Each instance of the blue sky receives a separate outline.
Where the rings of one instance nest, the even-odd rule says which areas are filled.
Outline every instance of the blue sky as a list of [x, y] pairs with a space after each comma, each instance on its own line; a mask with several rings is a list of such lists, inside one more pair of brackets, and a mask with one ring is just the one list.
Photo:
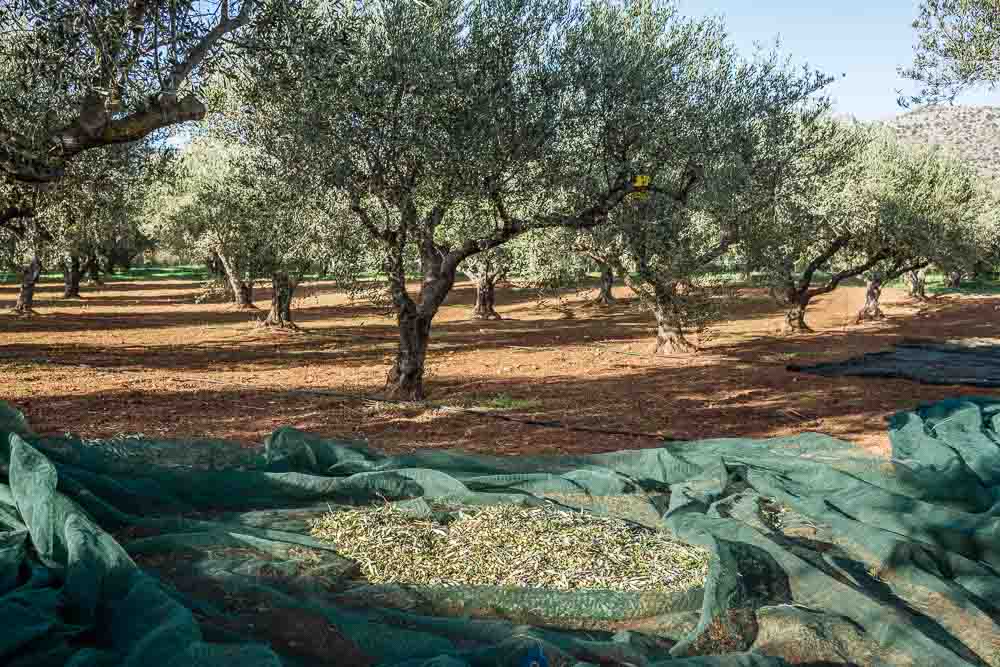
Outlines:
[[[756, 40], [771, 46], [776, 36], [780, 36], [782, 52], [793, 57], [794, 63], [804, 62], [832, 76], [847, 75], [829, 86], [827, 92], [835, 100], [837, 113], [851, 114], [862, 120], [873, 120], [891, 117], [903, 111], [896, 105], [897, 91], [914, 92], [914, 84], [898, 77], [896, 67], [910, 64], [915, 33], [910, 24], [917, 14], [919, 2], [907, 0], [677, 0], [681, 13], [690, 16], [724, 16], [729, 35], [740, 50], [749, 55]], [[1000, 105], [1000, 93], [983, 90], [968, 93], [955, 100], [959, 104], [985, 104]]]

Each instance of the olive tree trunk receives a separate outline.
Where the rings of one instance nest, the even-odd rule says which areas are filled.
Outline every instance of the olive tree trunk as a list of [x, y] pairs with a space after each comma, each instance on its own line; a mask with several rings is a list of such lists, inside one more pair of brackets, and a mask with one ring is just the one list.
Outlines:
[[35, 314], [33, 307], [35, 290], [42, 271], [42, 264], [37, 254], [28, 265], [23, 268], [22, 273], [22, 279], [17, 300], [13, 309], [16, 314], [27, 317]]
[[[424, 383], [425, 365], [431, 328], [433, 319], [455, 284], [458, 267], [462, 260], [475, 253], [467, 251], [455, 251], [443, 252], [433, 241], [433, 235], [428, 233], [421, 247], [421, 269], [423, 277], [418, 300], [413, 298], [407, 290], [404, 257], [400, 252], [395, 253], [388, 275], [393, 301], [396, 307], [399, 332], [399, 341], [396, 357], [386, 376], [386, 391], [389, 395], [402, 400], [423, 400], [425, 396]], [[441, 213], [430, 224], [430, 230], [439, 221]], [[498, 275], [491, 273], [492, 282], [496, 282]]]
[[81, 266], [80, 256], [76, 255], [71, 255], [64, 258], [63, 265], [64, 290], [63, 295], [64, 298], [80, 298]]
[[926, 270], [921, 269], [907, 272], [907, 278], [909, 285], [909, 293], [911, 297], [922, 301], [927, 300], [926, 283]]
[[789, 306], [785, 314], [785, 319], [786, 329], [791, 332], [800, 333], [807, 333], [813, 331], [806, 322], [805, 317], [807, 309], [812, 297], [808, 290], [802, 291], [791, 289], [786, 295], [786, 300]]
[[456, 269], [444, 266], [439, 258], [426, 260], [425, 279], [421, 289], [419, 304], [399, 288], [398, 284], [393, 285], [394, 296], [397, 306], [397, 319], [399, 331], [399, 343], [396, 358], [387, 375], [386, 388], [391, 396], [405, 400], [423, 400], [425, 396], [423, 383], [426, 357], [433, 318], [454, 286]]
[[785, 316], [786, 328], [789, 332], [804, 333], [813, 331], [806, 323], [805, 316], [809, 304], [814, 297], [832, 292], [845, 280], [870, 272], [890, 257], [889, 251], [884, 248], [871, 253], [863, 263], [853, 265], [830, 276], [824, 284], [813, 286], [813, 280], [816, 272], [849, 246], [852, 240], [851, 235], [843, 235], [832, 240], [806, 264], [799, 276], [794, 276], [790, 268], [786, 265], [784, 278], [786, 299], [788, 306]]
[[476, 292], [476, 301], [473, 316], [476, 319], [487, 320], [498, 320], [502, 319], [495, 309], [496, 298], [495, 295], [496, 277], [490, 274], [484, 273], [477, 279]]
[[266, 326], [293, 329], [298, 329], [297, 325], [293, 321], [291, 307], [292, 300], [298, 281], [286, 272], [277, 272], [272, 274], [272, 296], [270, 309], [263, 323]]
[[593, 303], [598, 305], [605, 306], [613, 305], [616, 301], [612, 291], [614, 283], [614, 272], [612, 267], [607, 264], [601, 264], [601, 271], [599, 291], [598, 296], [594, 299]]
[[657, 333], [655, 355], [664, 356], [694, 352], [698, 348], [685, 338], [682, 314], [676, 311], [674, 304], [677, 293], [678, 286], [671, 284], [659, 284], [654, 286], [653, 293], [655, 297], [653, 312], [657, 325]]
[[83, 268], [83, 272], [88, 276], [91, 283], [96, 286], [103, 286], [103, 282], [101, 278], [101, 269], [99, 261], [96, 255], [92, 254], [88, 256]]
[[401, 309], [398, 315], [399, 341], [396, 359], [387, 376], [387, 387], [392, 395], [398, 398], [409, 400], [421, 400], [425, 397], [423, 383], [426, 356], [433, 316], [421, 313], [419, 307]]
[[860, 323], [866, 321], [876, 321], [884, 318], [884, 314], [880, 307], [880, 299], [884, 285], [882, 277], [869, 278], [866, 282], [866, 296], [865, 303], [859, 312], [855, 323]]
[[230, 260], [222, 253], [216, 252], [218, 259], [229, 287], [227, 291], [231, 296], [235, 307], [240, 310], [257, 310], [253, 302], [253, 285], [251, 281], [245, 280], [239, 275], [232, 261]]

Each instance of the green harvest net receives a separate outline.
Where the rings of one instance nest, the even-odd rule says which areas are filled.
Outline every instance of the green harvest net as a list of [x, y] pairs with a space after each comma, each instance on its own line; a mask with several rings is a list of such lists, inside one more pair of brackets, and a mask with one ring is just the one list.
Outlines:
[[843, 361], [810, 365], [788, 365], [788, 370], [827, 376], [854, 376], [900, 378], [927, 384], [948, 385], [961, 385], [991, 388], [1000, 387], [1000, 340], [967, 340], [960, 343], [927, 341], [913, 339], [895, 344], [891, 350], [867, 354]]
[[[893, 458], [877, 459], [828, 436], [812, 433], [766, 440], [713, 439], [590, 456], [493, 458], [438, 450], [387, 457], [356, 443], [325, 440], [287, 427], [274, 432], [256, 458], [208, 466], [158, 464], [145, 454], [202, 445], [145, 439], [94, 441], [33, 435], [20, 413], [0, 404], [0, 665], [211, 665], [216, 666], [315, 665], [438, 667], [652, 666], [901, 665], [1000, 667], [1000, 401], [964, 397], [897, 414], [890, 422]], [[709, 550], [711, 557], [705, 585], [675, 591], [555, 590], [489, 586], [424, 586], [364, 582], [354, 562], [310, 535], [311, 521], [336, 509], [358, 508], [387, 501], [415, 516], [427, 516], [437, 503], [465, 506], [553, 506], [628, 520]]]

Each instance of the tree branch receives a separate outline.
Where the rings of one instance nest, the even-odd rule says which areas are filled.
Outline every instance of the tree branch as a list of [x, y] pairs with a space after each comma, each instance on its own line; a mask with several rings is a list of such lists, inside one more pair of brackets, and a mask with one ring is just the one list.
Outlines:
[[[31, 144], [10, 133], [0, 131], [0, 167], [16, 180], [23, 182], [49, 182], [63, 178], [65, 161], [86, 150], [102, 146], [136, 141], [159, 129], [184, 122], [200, 120], [206, 116], [206, 106], [191, 94], [178, 101], [177, 93], [194, 69], [200, 65], [225, 35], [249, 23], [256, 1], [245, 0], [237, 16], [221, 19], [190, 52], [184, 61], [175, 64], [160, 94], [151, 100], [148, 108], [138, 110], [122, 118], [114, 118], [107, 107], [107, 100], [92, 91], [86, 95], [78, 118], [70, 125], [54, 132], [48, 137], [46, 150], [33, 150], [26, 147]], [[135, 20], [144, 17], [145, 3], [137, 1], [130, 9], [130, 19]], [[44, 154], [50, 155], [55, 161], [39, 158]]]
[[249, 23], [251, 14], [256, 4], [255, 0], [244, 0], [237, 16], [230, 18], [224, 15], [219, 22], [191, 51], [183, 62], [177, 64], [172, 71], [168, 85], [162, 94], [176, 96], [177, 92], [195, 67], [199, 66], [208, 54], [227, 33], [232, 32]]
[[361, 205], [360, 196], [353, 189], [350, 194], [351, 198], [350, 209], [357, 215], [360, 222], [373, 237], [391, 244], [393, 240], [387, 232], [383, 232], [371, 219], [366, 209]]
[[811, 261], [804, 270], [802, 278], [798, 286], [799, 291], [806, 290], [811, 283], [813, 276], [818, 269], [826, 263], [849, 243], [851, 238], [849, 234], [838, 236], [825, 251]]
[[886, 280], [893, 280], [907, 273], [925, 268], [932, 263], [928, 260], [921, 260], [912, 264], [904, 266], [902, 262], [897, 263], [886, 275]]
[[843, 280], [862, 274], [869, 270], [889, 256], [889, 252], [881, 251], [874, 255], [867, 262], [860, 266], [844, 270], [832, 276], [824, 286], [808, 290], [808, 294], [810, 298], [831, 292], [835, 290]]

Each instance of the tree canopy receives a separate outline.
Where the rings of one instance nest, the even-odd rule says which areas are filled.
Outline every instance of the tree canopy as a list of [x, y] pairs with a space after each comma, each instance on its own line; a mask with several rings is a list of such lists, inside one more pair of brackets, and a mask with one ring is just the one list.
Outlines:
[[913, 65], [901, 69], [901, 74], [921, 85], [917, 95], [899, 98], [903, 105], [953, 101], [958, 94], [974, 86], [985, 84], [993, 87], [1000, 79], [1000, 11], [995, 0], [924, 0], [919, 7], [919, 13], [913, 24], [917, 37]]

